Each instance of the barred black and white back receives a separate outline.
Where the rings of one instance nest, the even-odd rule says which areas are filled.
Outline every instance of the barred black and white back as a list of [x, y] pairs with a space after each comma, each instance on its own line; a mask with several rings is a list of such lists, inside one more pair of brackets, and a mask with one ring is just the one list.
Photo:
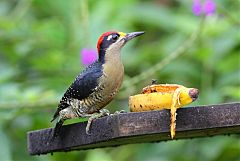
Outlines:
[[[96, 61], [96, 62], [87, 67], [81, 74], [77, 76], [73, 83], [71, 85], [67, 90], [61, 99], [57, 110], [54, 115], [52, 121], [56, 119], [59, 115], [59, 112], [72, 105], [71, 104], [72, 101], [74, 105], [74, 99], [76, 103], [76, 99], [77, 100], [85, 102], [84, 100], [86, 100], [96, 89], [98, 85], [98, 81], [99, 79], [102, 75], [102, 65], [100, 62]], [[87, 102], [86, 106], [88, 104]]]

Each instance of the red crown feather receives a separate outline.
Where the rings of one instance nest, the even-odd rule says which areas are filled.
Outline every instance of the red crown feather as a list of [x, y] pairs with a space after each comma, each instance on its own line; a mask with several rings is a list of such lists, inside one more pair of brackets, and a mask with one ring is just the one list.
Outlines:
[[97, 45], [98, 53], [100, 52], [100, 46], [104, 38], [105, 37], [111, 35], [112, 33], [116, 33], [116, 31], [109, 31], [104, 33], [99, 37]]

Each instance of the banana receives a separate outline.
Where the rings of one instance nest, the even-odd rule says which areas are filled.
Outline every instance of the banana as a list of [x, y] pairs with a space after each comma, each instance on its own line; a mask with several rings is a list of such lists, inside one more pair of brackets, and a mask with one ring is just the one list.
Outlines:
[[142, 89], [142, 94], [135, 95], [129, 97], [129, 103], [130, 111], [133, 112], [140, 112], [144, 111], [157, 110], [170, 109], [171, 117], [170, 129], [171, 131], [171, 136], [172, 140], [175, 136], [176, 122], [176, 110], [194, 101], [198, 98], [199, 91], [195, 88], [187, 88], [181, 85], [175, 84], [155, 84], [146, 87]]

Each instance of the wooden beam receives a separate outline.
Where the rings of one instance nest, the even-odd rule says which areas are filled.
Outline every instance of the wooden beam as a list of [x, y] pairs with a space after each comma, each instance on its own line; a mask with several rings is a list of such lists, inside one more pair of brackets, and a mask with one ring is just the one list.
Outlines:
[[[171, 140], [169, 128], [170, 120], [170, 115], [169, 110], [164, 110], [160, 111], [156, 111], [124, 113], [122, 114], [107, 116], [93, 121], [90, 131], [91, 135], [87, 135], [85, 132], [86, 122], [77, 123], [69, 125], [63, 126], [61, 133], [58, 137], [54, 139], [52, 138], [53, 132], [53, 128], [39, 130], [28, 132], [28, 150], [31, 155], [51, 153], [54, 152], [78, 150], [113, 146], [136, 143], [161, 141], [166, 140]], [[240, 133], [240, 103], [231, 103], [229, 104], [213, 105], [193, 107], [191, 108], [183, 108], [178, 110], [176, 134], [176, 139], [192, 138], [199, 137], [206, 137], [216, 135]]]

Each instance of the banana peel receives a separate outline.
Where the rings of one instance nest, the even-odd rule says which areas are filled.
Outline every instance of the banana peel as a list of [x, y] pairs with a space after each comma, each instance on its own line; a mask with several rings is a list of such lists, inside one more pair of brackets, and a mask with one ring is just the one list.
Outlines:
[[131, 96], [129, 98], [129, 103], [130, 111], [133, 112], [140, 112], [144, 111], [157, 110], [170, 109], [171, 117], [170, 128], [171, 136], [172, 140], [175, 136], [176, 124], [176, 118], [177, 112], [176, 114], [177, 109], [182, 107], [195, 101], [198, 97], [199, 92], [198, 89], [194, 88], [188, 88], [181, 85], [175, 84], [153, 84], [144, 88], [143, 87], [142, 93], [137, 95]]

